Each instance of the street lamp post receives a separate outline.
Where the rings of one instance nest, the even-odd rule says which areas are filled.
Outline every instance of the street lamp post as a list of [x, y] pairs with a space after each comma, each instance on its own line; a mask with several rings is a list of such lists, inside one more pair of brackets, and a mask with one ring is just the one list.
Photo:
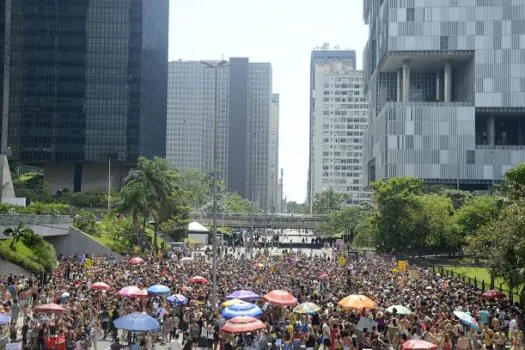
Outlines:
[[212, 246], [213, 250], [212, 261], [212, 310], [216, 310], [217, 300], [217, 233], [216, 235], [217, 227], [217, 183], [218, 161], [218, 114], [218, 70], [227, 65], [227, 61], [223, 60], [215, 64], [203, 61], [199, 62], [209, 68], [214, 69], [214, 73], [215, 79], [214, 83], [215, 87], [214, 94], [214, 107], [213, 124], [214, 128], [213, 137], [213, 151], [212, 155], [213, 171], [212, 181], [213, 193], [212, 202], [213, 206], [212, 229], [211, 227], [212, 235]]

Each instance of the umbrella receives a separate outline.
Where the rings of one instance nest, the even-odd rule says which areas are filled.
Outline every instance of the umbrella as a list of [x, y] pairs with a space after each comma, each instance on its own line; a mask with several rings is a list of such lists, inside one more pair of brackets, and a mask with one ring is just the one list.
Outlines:
[[433, 350], [437, 349], [437, 345], [434, 344], [423, 340], [408, 340], [402, 344], [402, 349], [405, 350]]
[[103, 282], [97, 282], [93, 284], [91, 288], [94, 289], [101, 290], [105, 290], [107, 291], [113, 289], [110, 286]]
[[227, 307], [233, 305], [241, 303], [245, 302], [244, 301], [239, 299], [232, 299], [227, 301], [226, 301], [222, 303], [223, 308], [224, 307]]
[[499, 291], [495, 290], [490, 290], [482, 294], [482, 296], [483, 298], [488, 300], [501, 299], [506, 297], [507, 296], [503, 293]]
[[386, 311], [393, 314], [395, 308], [396, 313], [402, 315], [408, 315], [412, 314], [412, 311], [405, 307], [401, 305], [393, 305], [386, 309]]
[[318, 279], [321, 280], [326, 279], [330, 276], [326, 273], [323, 273], [319, 275]]
[[136, 286], [128, 286], [119, 290], [119, 292], [117, 293], [119, 296], [132, 297], [136, 295], [137, 294], [141, 293], [141, 289]]
[[480, 329], [478, 324], [476, 320], [472, 316], [465, 312], [461, 311], [453, 311], [454, 315], [464, 324], [477, 331], [481, 330]]
[[176, 294], [169, 296], [167, 299], [169, 302], [174, 303], [181, 305], [181, 304], [184, 305], [188, 303], [188, 299], [184, 296], [180, 294]]
[[35, 308], [34, 307], [34, 312], [41, 313], [50, 313], [59, 314], [67, 312], [67, 309], [60, 305], [53, 303], [49, 304], [46, 304], [40, 305]]
[[274, 290], [264, 295], [263, 298], [265, 300], [271, 304], [285, 306], [293, 306], [298, 304], [297, 300], [292, 294], [287, 291], [283, 290]]
[[372, 309], [377, 308], [377, 303], [371, 299], [363, 295], [358, 295], [354, 294], [346, 297], [338, 302], [339, 306], [340, 306], [344, 309], [354, 309], [358, 310], [365, 309]]
[[194, 260], [193, 258], [189, 257], [184, 257], [179, 261], [182, 262], [190, 262]]
[[134, 265], [136, 265], [144, 263], [144, 260], [142, 258], [138, 257], [134, 257], [129, 260], [129, 264]]
[[223, 331], [221, 332], [238, 334], [251, 332], [265, 328], [265, 324], [261, 321], [256, 318], [247, 316], [240, 316], [230, 319], [232, 320], [227, 321], [225, 325], [219, 330]]
[[322, 309], [316, 304], [311, 302], [305, 302], [296, 306], [293, 310], [293, 312], [301, 314], [309, 314], [316, 313]]
[[197, 284], [207, 284], [208, 282], [209, 281], [205, 278], [201, 276], [195, 276], [190, 279], [191, 284], [192, 283]]
[[144, 313], [134, 312], [119, 318], [113, 321], [114, 326], [118, 329], [120, 329], [137, 332], [146, 332], [159, 330], [160, 326], [158, 322], [152, 317]]
[[264, 268], [265, 266], [264, 264], [260, 263], [256, 263], [255, 265], [254, 263], [254, 268], [259, 269]]
[[150, 296], [147, 289], [145, 288], [132, 295], [132, 297], [146, 297]]
[[262, 310], [256, 305], [251, 303], [243, 302], [225, 308], [222, 312], [223, 318], [229, 319], [237, 317], [242, 316], [258, 317], [262, 315]]
[[0, 313], [0, 325], [2, 325], [8, 323], [9, 323], [10, 319], [10, 316], [6, 314], [2, 313]]
[[61, 298], [63, 299], [71, 297], [69, 296], [71, 295], [67, 292], [63, 292], [65, 293], [62, 293]]
[[157, 284], [158, 285], [153, 285], [148, 288], [147, 290], [148, 294], [152, 295], [165, 296], [169, 295], [170, 291], [170, 288], [166, 286]]
[[245, 299], [247, 300], [258, 299], [261, 297], [260, 296], [253, 292], [248, 290], [238, 290], [226, 296], [227, 299], [241, 299], [241, 300]]

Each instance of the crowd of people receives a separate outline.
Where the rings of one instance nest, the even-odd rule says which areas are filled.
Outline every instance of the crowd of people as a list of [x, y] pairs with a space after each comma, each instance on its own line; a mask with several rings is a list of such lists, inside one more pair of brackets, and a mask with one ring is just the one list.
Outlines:
[[[248, 252], [238, 248], [221, 248], [218, 259], [217, 285], [218, 305], [212, 305], [211, 261], [208, 255], [192, 251], [174, 252], [145, 256], [143, 264], [131, 265], [128, 260], [103, 257], [60, 257], [59, 265], [52, 274], [43, 278], [9, 275], [0, 278], [0, 315], [10, 315], [10, 322], [0, 327], [11, 343], [20, 342], [22, 349], [49, 349], [49, 338], [55, 336], [65, 339], [65, 350], [97, 348], [98, 341], [105, 339], [112, 342], [111, 349], [116, 350], [126, 346], [133, 350], [167, 346], [170, 350], [199, 348], [222, 349], [248, 348], [259, 349], [400, 349], [407, 340], [425, 340], [444, 350], [504, 349], [510, 346], [514, 350], [522, 350], [523, 310], [517, 305], [512, 305], [506, 298], [490, 299], [482, 297], [482, 291], [456, 280], [444, 278], [427, 269], [414, 268], [415, 274], [397, 271], [394, 257], [368, 254], [342, 258], [335, 253], [321, 254], [287, 251], [271, 252], [263, 248]], [[287, 290], [301, 302], [317, 303], [321, 310], [308, 314], [297, 314], [292, 308], [269, 304], [262, 299], [254, 301], [264, 311], [260, 318], [266, 325], [265, 329], [247, 334], [228, 334], [220, 331], [226, 320], [221, 313], [221, 304], [228, 294], [240, 289], [250, 290], [262, 296], [273, 290]], [[158, 320], [162, 328], [156, 333], [134, 334], [116, 329], [112, 321], [131, 312], [145, 312]], [[116, 292], [126, 286], [147, 287], [160, 283], [189, 299], [185, 304], [171, 303], [164, 297], [146, 297], [130, 298], [119, 296]], [[345, 309], [338, 302], [350, 294], [364, 295], [378, 303], [375, 308]], [[34, 312], [36, 305], [49, 303], [61, 304], [68, 310], [64, 314], [43, 314]], [[477, 320], [475, 325], [464, 323], [453, 312], [464, 311]], [[111, 292], [92, 288], [95, 282], [103, 282], [111, 287]], [[191, 283], [190, 278], [201, 275], [211, 283]]]

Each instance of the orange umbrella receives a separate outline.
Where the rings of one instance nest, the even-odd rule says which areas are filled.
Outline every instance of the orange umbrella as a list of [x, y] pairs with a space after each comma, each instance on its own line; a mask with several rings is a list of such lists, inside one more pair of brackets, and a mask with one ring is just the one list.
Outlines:
[[363, 295], [358, 295], [354, 294], [346, 297], [338, 302], [339, 306], [340, 306], [344, 309], [357, 309], [355, 310], [368, 309], [366, 310], [377, 308], [377, 303], [371, 299]]

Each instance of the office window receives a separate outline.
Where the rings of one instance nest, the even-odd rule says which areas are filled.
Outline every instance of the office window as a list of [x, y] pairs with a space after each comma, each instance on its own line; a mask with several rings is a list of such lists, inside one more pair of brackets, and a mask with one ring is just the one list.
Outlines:
[[467, 157], [467, 164], [475, 164], [475, 151], [471, 150], [468, 150], [466, 155]]
[[415, 8], [407, 8], [406, 13], [407, 22], [414, 22], [415, 20]]
[[447, 36], [441, 36], [440, 39], [440, 50], [449, 50], [449, 37]]

